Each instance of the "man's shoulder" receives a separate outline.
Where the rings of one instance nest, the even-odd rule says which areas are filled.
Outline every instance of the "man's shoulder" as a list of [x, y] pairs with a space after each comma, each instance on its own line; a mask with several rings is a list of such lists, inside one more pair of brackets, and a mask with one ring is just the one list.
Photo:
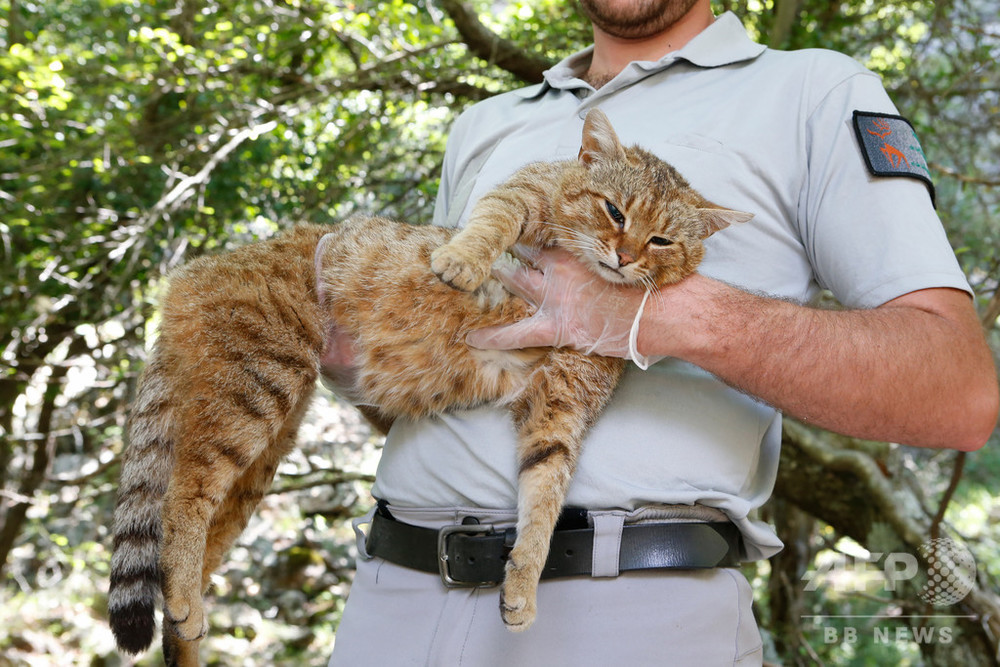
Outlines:
[[460, 118], [465, 117], [479, 117], [506, 114], [523, 102], [534, 99], [541, 95], [546, 84], [540, 83], [500, 93], [477, 102], [468, 107], [460, 114]]
[[832, 85], [858, 75], [877, 76], [855, 59], [841, 52], [819, 48], [808, 48], [799, 50], [785, 51], [768, 49], [758, 61], [763, 67], [775, 69], [786, 75], [796, 76], [816, 82], [826, 82]]
[[800, 97], [803, 109], [814, 110], [838, 90], [849, 97], [869, 98], [875, 95], [884, 95], [884, 89], [880, 77], [853, 58], [840, 52], [827, 49], [812, 48], [792, 51], [767, 50], [756, 62], [757, 72], [756, 79], [762, 89], [775, 88], [785, 95], [796, 95]]

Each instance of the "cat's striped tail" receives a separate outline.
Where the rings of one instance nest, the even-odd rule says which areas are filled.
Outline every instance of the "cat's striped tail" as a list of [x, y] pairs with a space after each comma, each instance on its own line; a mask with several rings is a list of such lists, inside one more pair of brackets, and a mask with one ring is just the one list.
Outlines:
[[159, 562], [159, 553], [162, 534], [161, 509], [173, 466], [173, 441], [171, 431], [172, 402], [169, 386], [169, 366], [157, 345], [142, 376], [129, 419], [129, 443], [123, 459], [113, 526], [113, 549], [110, 575], [109, 612], [110, 625], [120, 649], [132, 654], [142, 652], [151, 644], [155, 629], [154, 611], [160, 599], [161, 573]]

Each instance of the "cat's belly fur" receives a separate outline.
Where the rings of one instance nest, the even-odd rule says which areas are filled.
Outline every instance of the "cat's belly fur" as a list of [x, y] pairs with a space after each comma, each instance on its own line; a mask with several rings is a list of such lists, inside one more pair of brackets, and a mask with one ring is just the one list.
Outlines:
[[335, 240], [324, 247], [320, 282], [328, 312], [337, 326], [353, 337], [359, 361], [358, 388], [365, 402], [377, 405], [386, 415], [418, 417], [486, 403], [501, 404], [510, 401], [529, 381], [530, 372], [549, 352], [541, 349], [504, 352], [475, 350], [464, 343], [466, 334], [473, 329], [521, 319], [530, 313], [527, 304], [505, 291], [498, 281], [490, 279], [474, 293], [460, 292], [442, 283], [430, 269], [430, 253], [451, 238], [451, 230], [425, 226], [413, 226], [376, 218], [348, 222], [337, 227]]

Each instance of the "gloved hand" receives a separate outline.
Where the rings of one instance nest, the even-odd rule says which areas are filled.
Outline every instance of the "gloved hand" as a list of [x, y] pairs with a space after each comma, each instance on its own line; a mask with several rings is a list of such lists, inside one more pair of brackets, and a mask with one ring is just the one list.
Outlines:
[[357, 388], [357, 376], [356, 355], [352, 338], [335, 327], [331, 326], [327, 333], [326, 344], [324, 351], [320, 359], [320, 379], [323, 385], [339, 396], [356, 405], [362, 400]]
[[[356, 383], [357, 378], [356, 353], [353, 340], [350, 336], [332, 324], [326, 333], [326, 344], [320, 360], [320, 379], [324, 386], [339, 396], [347, 400], [356, 405], [360, 399]], [[321, 305], [326, 297], [322, 279], [322, 264], [325, 248], [332, 239], [334, 234], [328, 234], [320, 239], [315, 252], [314, 261], [316, 280], [316, 289]]]
[[643, 370], [660, 358], [647, 358], [635, 349], [639, 323], [649, 293], [639, 288], [612, 284], [594, 274], [565, 250], [553, 249], [540, 252], [533, 260], [537, 270], [521, 265], [503, 265], [494, 269], [494, 275], [512, 292], [535, 306], [537, 310], [532, 316], [515, 323], [476, 330], [468, 334], [466, 341], [470, 346], [482, 349], [515, 349], [529, 347], [569, 347], [588, 354], [631, 359]]

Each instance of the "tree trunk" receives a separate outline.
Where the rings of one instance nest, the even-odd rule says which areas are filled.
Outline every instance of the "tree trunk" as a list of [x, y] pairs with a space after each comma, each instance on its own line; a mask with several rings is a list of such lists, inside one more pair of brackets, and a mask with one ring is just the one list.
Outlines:
[[804, 667], [813, 663], [805, 657], [809, 651], [802, 638], [801, 619], [805, 613], [803, 575], [811, 564], [815, 554], [811, 548], [812, 536], [816, 523], [815, 519], [791, 503], [781, 498], [773, 498], [768, 505], [770, 516], [779, 537], [786, 545], [783, 550], [769, 559], [771, 568], [768, 583], [769, 628], [773, 637], [777, 653], [784, 658], [786, 664]]
[[799, 14], [803, 0], [775, 0], [775, 19], [772, 25], [768, 41], [769, 46], [773, 48], [782, 48], [791, 35]]
[[[840, 534], [850, 537], [870, 550], [885, 553], [912, 554], [920, 564], [922, 573], [927, 573], [928, 563], [918, 550], [930, 540], [932, 517], [924, 508], [912, 485], [907, 483], [908, 473], [894, 461], [891, 446], [862, 442], [828, 433], [815, 431], [791, 420], [786, 420], [783, 437], [781, 461], [775, 491], [777, 496], [829, 524]], [[948, 627], [949, 641], [920, 642], [921, 650], [928, 665], [996, 665], [1000, 639], [1000, 599], [981, 571], [974, 588], [963, 600], [951, 606], [935, 607], [921, 601], [918, 592], [927, 579], [919, 577], [900, 582], [893, 594], [895, 603], [903, 609], [910, 628]]]

